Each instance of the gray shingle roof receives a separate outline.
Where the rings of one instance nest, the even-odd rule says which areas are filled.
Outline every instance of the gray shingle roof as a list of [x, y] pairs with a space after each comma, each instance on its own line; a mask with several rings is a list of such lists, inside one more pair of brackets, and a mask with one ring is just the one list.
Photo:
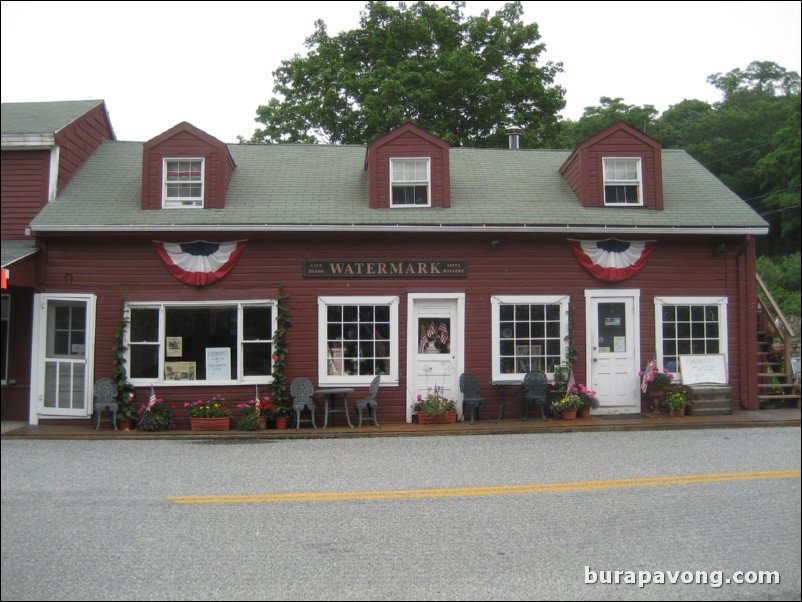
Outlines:
[[579, 232], [602, 228], [609, 232], [639, 229], [662, 231], [668, 229], [766, 230], [769, 225], [744, 202], [684, 151], [663, 150], [664, 211], [635, 208], [584, 208], [558, 171], [569, 155], [569, 150], [510, 150], [451, 148], [451, 208], [368, 209], [368, 174], [364, 171], [365, 147], [313, 145], [228, 145], [236, 166], [230, 183], [224, 209], [141, 210], [142, 143], [105, 141], [67, 188], [36, 217], [32, 224], [34, 231], [133, 231], [242, 230], [354, 228], [369, 229], [395, 228], [516, 229], [554, 229]]
[[0, 261], [3, 269], [39, 251], [34, 240], [3, 240], [0, 246]]
[[76, 101], [38, 102], [24, 103], [2, 103], [2, 112], [0, 118], [0, 133], [4, 135], [9, 134], [52, 134], [57, 132], [97, 106], [102, 104], [104, 100], [84, 100]]

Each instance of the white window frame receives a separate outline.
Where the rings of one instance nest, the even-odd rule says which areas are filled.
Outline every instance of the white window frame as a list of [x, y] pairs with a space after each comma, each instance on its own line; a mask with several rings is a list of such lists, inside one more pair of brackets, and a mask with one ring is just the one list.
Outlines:
[[[201, 157], [182, 157], [178, 158], [172, 157], [163, 159], [162, 181], [163, 201], [162, 206], [166, 209], [199, 208], [203, 208], [204, 204], [205, 180], [205, 159]], [[197, 180], [175, 181], [168, 181], [168, 166], [170, 162], [200, 162], [200, 176]], [[182, 197], [168, 196], [168, 186], [176, 183], [193, 184], [200, 184], [200, 195], [191, 197]]]
[[[272, 369], [274, 363], [271, 357], [271, 373], [267, 375], [245, 376], [243, 364], [243, 309], [250, 307], [268, 306], [272, 308], [271, 321], [271, 334], [275, 333], [277, 326], [277, 301], [272, 299], [262, 299], [258, 300], [244, 300], [197, 302], [128, 302], [125, 307], [126, 316], [130, 318], [130, 310], [134, 308], [139, 309], [153, 309], [159, 311], [159, 340], [153, 343], [158, 344], [158, 353], [159, 363], [157, 379], [147, 378], [130, 378], [131, 357], [130, 322], [125, 332], [124, 343], [126, 347], [126, 360], [129, 371], [129, 381], [136, 386], [155, 384], [162, 386], [193, 386], [216, 385], [245, 384], [269, 384], [273, 382]], [[168, 308], [179, 308], [186, 309], [195, 307], [200, 308], [205, 307], [232, 308], [237, 307], [237, 378], [233, 380], [190, 380], [184, 381], [164, 380], [166, 333], [166, 313]]]
[[[606, 157], [602, 159], [602, 176], [603, 182], [602, 193], [605, 206], [618, 207], [630, 207], [643, 206], [644, 202], [643, 189], [642, 162], [640, 157]], [[621, 162], [624, 161], [632, 161], [636, 162], [637, 181], [629, 179], [607, 179], [607, 167], [608, 163]], [[625, 186], [629, 187], [637, 185], [638, 203], [616, 202], [608, 202], [606, 195], [606, 186]]]
[[389, 347], [390, 369], [388, 374], [382, 374], [381, 385], [399, 385], [399, 308], [400, 300], [398, 296], [327, 296], [318, 298], [318, 383], [322, 386], [369, 386], [375, 375], [328, 375], [328, 306], [333, 305], [385, 305], [389, 307], [390, 319], [390, 338]]
[[[429, 207], [431, 206], [432, 187], [431, 176], [431, 157], [396, 157], [390, 158], [389, 171], [389, 201], [390, 207], [399, 209]], [[426, 185], [427, 189], [427, 202], [425, 205], [413, 204], [395, 204], [393, 201], [393, 185], [406, 186], [415, 186]], [[414, 161], [425, 161], [426, 165], [426, 180], [394, 180], [394, 163], [401, 163], [412, 162]]]
[[[500, 343], [501, 339], [500, 324], [500, 305], [515, 304], [529, 304], [560, 305], [560, 365], [566, 364], [567, 358], [567, 347], [564, 342], [569, 333], [569, 312], [570, 296], [566, 295], [502, 295], [491, 297], [491, 346], [492, 380], [510, 380], [523, 379], [526, 373], [501, 373], [500, 366]], [[548, 378], [553, 379], [555, 373], [546, 371]]]
[[[665, 306], [688, 305], [718, 305], [719, 321], [719, 354], [724, 355], [725, 365], [728, 365], [728, 317], [727, 313], [728, 297], [697, 297], [689, 296], [687, 297], [654, 297], [655, 317], [655, 335], [656, 359], [661, 370], [665, 368], [663, 339], [663, 310]], [[677, 353], [677, 365], [674, 371], [675, 378], [679, 378], [680, 373], [679, 358], [680, 353]]]

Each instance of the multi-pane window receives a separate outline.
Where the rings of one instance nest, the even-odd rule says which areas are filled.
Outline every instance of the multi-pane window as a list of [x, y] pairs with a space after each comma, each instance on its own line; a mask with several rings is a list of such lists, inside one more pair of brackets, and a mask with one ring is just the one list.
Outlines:
[[236, 382], [249, 381], [269, 382], [272, 372], [272, 338], [275, 326], [274, 305], [270, 302], [192, 305], [186, 304], [130, 304], [129, 309], [130, 324], [128, 329], [129, 375], [132, 381], [142, 379], [173, 382], [216, 381]]
[[392, 206], [426, 206], [430, 204], [430, 174], [428, 158], [418, 158], [414, 159], [390, 159], [391, 174]]
[[204, 159], [165, 159], [164, 164], [164, 199], [163, 206], [166, 208], [203, 207]]
[[83, 357], [86, 351], [86, 313], [85, 304], [80, 302], [66, 303], [52, 304], [49, 308], [53, 328], [48, 331], [47, 352], [49, 357], [67, 358], [72, 357]]
[[639, 158], [604, 158], [603, 162], [604, 180], [604, 195], [605, 205], [642, 205], [641, 169]]
[[397, 380], [398, 310], [397, 297], [361, 298], [338, 298], [319, 298], [320, 344], [321, 350], [319, 376], [321, 383], [369, 383], [375, 375], [382, 375], [389, 381]]
[[726, 299], [718, 298], [655, 298], [656, 329], [658, 356], [658, 363], [671, 372], [678, 373], [680, 369], [679, 356], [687, 355], [727, 354]]
[[565, 341], [568, 326], [567, 321], [568, 297], [516, 296], [492, 298], [493, 336], [493, 377], [497, 379], [521, 378], [529, 371], [538, 370], [553, 374], [554, 367], [562, 364], [565, 358]]

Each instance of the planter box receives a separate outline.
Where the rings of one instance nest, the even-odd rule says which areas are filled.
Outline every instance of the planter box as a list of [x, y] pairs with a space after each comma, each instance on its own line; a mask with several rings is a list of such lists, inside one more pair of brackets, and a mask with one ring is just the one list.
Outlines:
[[225, 417], [223, 418], [190, 418], [191, 431], [225, 431], [230, 430], [230, 417]]
[[433, 416], [428, 416], [419, 412], [417, 415], [419, 424], [441, 424], [456, 423], [457, 413], [455, 409], [442, 414]]

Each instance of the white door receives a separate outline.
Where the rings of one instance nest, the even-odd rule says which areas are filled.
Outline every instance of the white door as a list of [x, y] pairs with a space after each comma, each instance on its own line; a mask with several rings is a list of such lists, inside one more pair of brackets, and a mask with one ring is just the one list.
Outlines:
[[92, 414], [92, 368], [94, 333], [95, 297], [87, 295], [37, 295], [35, 302], [33, 359], [32, 363], [31, 420], [35, 424], [40, 416], [86, 417]]
[[586, 291], [588, 362], [589, 388], [596, 391], [600, 406], [599, 413], [627, 413], [640, 411], [639, 366], [639, 291], [633, 290], [615, 291]]
[[435, 388], [441, 389], [444, 396], [457, 402], [458, 414], [462, 414], [458, 380], [464, 364], [462, 337], [464, 318], [464, 294], [409, 294], [408, 318], [407, 422], [411, 422], [413, 413], [411, 407], [419, 395], [424, 396]]

